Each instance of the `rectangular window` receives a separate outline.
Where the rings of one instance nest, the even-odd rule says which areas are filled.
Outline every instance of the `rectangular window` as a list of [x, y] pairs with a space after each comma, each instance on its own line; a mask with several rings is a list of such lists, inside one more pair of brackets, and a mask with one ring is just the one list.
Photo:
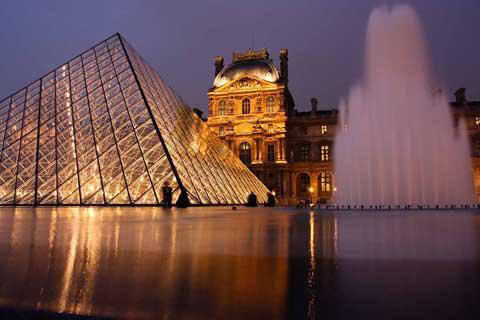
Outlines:
[[308, 146], [305, 145], [301, 147], [301, 160], [303, 161], [307, 161], [309, 159], [309, 155], [310, 151]]
[[321, 161], [329, 161], [329, 146], [327, 145], [322, 145], [321, 148]]
[[269, 162], [271, 162], [275, 161], [275, 146], [273, 144], [269, 144], [267, 147], [267, 158]]
[[301, 144], [296, 147], [296, 152], [295, 157], [296, 161], [309, 161], [310, 159], [310, 145], [308, 144]]
[[273, 125], [274, 124], [268, 124], [268, 133], [273, 133], [274, 132]]
[[320, 175], [320, 193], [330, 193], [331, 191], [331, 177], [330, 173], [326, 172], [322, 172]]
[[266, 111], [267, 113], [271, 113], [274, 112], [274, 108], [275, 100], [273, 96], [269, 96], [266, 100]]
[[222, 137], [224, 136], [224, 128], [225, 127], [221, 126], [219, 128], [219, 136]]
[[327, 125], [321, 125], [321, 134], [324, 135], [328, 133], [328, 129]]

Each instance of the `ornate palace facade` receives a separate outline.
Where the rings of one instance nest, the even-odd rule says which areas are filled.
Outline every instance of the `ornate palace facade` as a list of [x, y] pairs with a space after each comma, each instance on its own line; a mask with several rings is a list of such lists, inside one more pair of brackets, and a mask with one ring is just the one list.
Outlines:
[[[288, 87], [288, 51], [284, 49], [280, 50], [280, 71], [276, 68], [266, 49], [257, 51], [250, 50], [245, 53], [233, 53], [232, 62], [224, 67], [224, 57], [216, 57], [215, 62], [215, 75], [213, 86], [208, 92], [209, 104], [208, 124], [228, 146], [264, 183], [269, 189], [275, 191], [278, 200], [283, 204], [293, 205], [302, 200], [325, 203], [330, 200], [334, 192], [333, 152], [335, 132], [337, 121], [337, 110], [317, 110], [317, 99], [311, 98], [311, 112], [297, 112], [294, 101]], [[477, 195], [480, 195], [480, 103], [466, 101], [463, 89], [456, 92], [456, 102], [451, 104], [454, 119], [465, 117], [472, 143], [472, 161]]]
[[294, 100], [288, 88], [288, 52], [285, 48], [280, 51], [280, 71], [277, 70], [266, 49], [258, 51], [249, 50], [245, 53], [233, 53], [232, 63], [225, 67], [223, 57], [216, 57], [215, 62], [215, 77], [213, 86], [209, 91], [209, 109], [208, 124], [269, 188], [275, 192], [280, 202], [284, 204], [295, 204], [301, 199], [316, 201], [329, 201], [333, 190], [332, 155], [333, 140], [336, 121], [336, 111], [316, 111], [317, 101], [312, 99], [312, 112], [296, 112]]

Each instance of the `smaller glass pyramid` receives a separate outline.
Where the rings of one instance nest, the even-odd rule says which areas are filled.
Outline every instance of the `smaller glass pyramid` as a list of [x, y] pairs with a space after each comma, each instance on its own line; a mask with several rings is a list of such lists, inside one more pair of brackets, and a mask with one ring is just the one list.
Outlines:
[[116, 34], [61, 66], [0, 102], [0, 205], [128, 205], [137, 204], [156, 205], [162, 202], [162, 187], [167, 181], [173, 189], [173, 202], [183, 192], [192, 204], [243, 204], [252, 190], [261, 202], [265, 201], [268, 190], [192, 111], [128, 43], [124, 38]]

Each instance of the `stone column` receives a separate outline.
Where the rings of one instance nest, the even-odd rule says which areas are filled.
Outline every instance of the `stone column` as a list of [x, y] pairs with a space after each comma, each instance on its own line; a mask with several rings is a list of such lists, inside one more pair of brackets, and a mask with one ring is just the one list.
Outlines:
[[284, 138], [280, 138], [279, 141], [279, 158], [280, 160], [284, 160], [285, 159], [284, 144]]
[[257, 158], [258, 163], [262, 163], [263, 161], [263, 143], [262, 139], [258, 138], [260, 139], [257, 139], [258, 149], [258, 154], [257, 152], [258, 160]]
[[317, 182], [318, 182], [317, 177], [317, 173], [315, 172], [311, 172], [309, 173], [310, 179], [310, 183], [314, 190], [314, 191], [311, 195], [312, 201], [315, 203], [318, 198], [318, 190], [319, 186]]
[[293, 197], [295, 196], [296, 192], [296, 184], [294, 172], [290, 172], [290, 196]]
[[277, 155], [275, 163], [287, 163], [286, 159], [285, 148], [285, 140], [284, 138], [280, 138], [277, 140], [276, 147], [276, 153]]
[[238, 147], [240, 147], [236, 144], [238, 143], [234, 140], [232, 142], [232, 150], [237, 157], [239, 157]]
[[280, 139], [279, 139], [274, 142], [275, 154], [275, 159], [276, 161], [281, 160], [280, 151], [281, 146], [280, 145]]
[[282, 194], [281, 181], [281, 172], [277, 171], [275, 174], [276, 178], [275, 179], [275, 187], [277, 188], [277, 192], [279, 196]]
[[261, 154], [260, 145], [260, 139], [255, 139], [256, 149], [256, 160], [259, 161], [260, 161], [260, 152]]
[[254, 138], [253, 143], [253, 150], [252, 163], [258, 164], [262, 163], [262, 142], [260, 138]]

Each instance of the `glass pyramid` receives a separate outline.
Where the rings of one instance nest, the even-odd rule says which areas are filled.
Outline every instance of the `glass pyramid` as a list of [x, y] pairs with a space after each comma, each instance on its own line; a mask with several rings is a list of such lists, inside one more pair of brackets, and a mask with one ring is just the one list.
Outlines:
[[167, 181], [173, 189], [173, 202], [184, 192], [192, 204], [244, 204], [250, 191], [256, 193], [259, 201], [265, 201], [268, 190], [192, 111], [128, 43], [122, 36], [116, 34], [0, 102], [0, 205], [105, 205], [160, 204], [162, 200], [162, 187]]

